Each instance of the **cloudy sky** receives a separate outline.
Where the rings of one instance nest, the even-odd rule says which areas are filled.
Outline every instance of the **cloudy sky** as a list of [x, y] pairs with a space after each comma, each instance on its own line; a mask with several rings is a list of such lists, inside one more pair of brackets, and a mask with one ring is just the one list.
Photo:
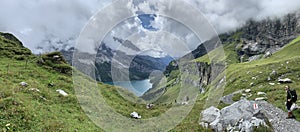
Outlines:
[[[20, 0], [2, 0], [0, 11], [0, 31], [5, 32], [10, 32], [17, 36], [25, 45], [36, 53], [40, 53], [54, 50], [67, 49], [74, 46], [78, 37], [84, 26], [91, 22], [91, 17], [100, 12], [114, 3], [112, 0], [29, 0], [25, 2]], [[128, 0], [130, 3], [121, 6], [128, 8], [136, 17], [125, 19], [111, 29], [104, 38], [104, 42], [109, 46], [115, 49], [121, 49], [133, 55], [135, 51], [127, 47], [122, 47], [120, 43], [113, 40], [113, 36], [126, 40], [130, 40], [134, 45], [140, 49], [139, 54], [146, 54], [154, 56], [162, 56], [168, 54], [176, 58], [197, 47], [201, 41], [205, 41], [209, 35], [205, 37], [196, 36], [192, 28], [185, 24], [167, 16], [155, 15], [142, 15], [145, 13], [158, 14], [170, 6], [162, 4], [165, 0], [148, 1], [144, 0]], [[300, 10], [300, 2], [297, 0], [250, 0], [241, 2], [240, 0], [188, 0], [189, 5], [200, 11], [212, 26], [218, 34], [231, 31], [242, 26], [248, 19], [260, 20], [269, 17], [280, 17], [289, 13]], [[194, 17], [201, 14], [191, 14], [182, 17], [190, 18], [188, 16]], [[118, 15], [116, 10], [110, 16]], [[177, 7], [175, 4], [171, 6]]]

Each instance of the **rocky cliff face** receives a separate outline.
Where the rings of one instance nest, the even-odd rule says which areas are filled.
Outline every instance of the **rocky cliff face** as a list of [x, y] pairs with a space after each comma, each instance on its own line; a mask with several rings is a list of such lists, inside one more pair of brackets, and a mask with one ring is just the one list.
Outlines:
[[[188, 63], [184, 63], [186, 64], [181, 67], [184, 67], [180, 70], [183, 70], [182, 73], [184, 72], [188, 73], [188, 76], [183, 80], [181, 81], [184, 81], [184, 84], [190, 84], [194, 86], [199, 87], [200, 92], [204, 92], [205, 91], [205, 87], [209, 84], [224, 70], [225, 67], [226, 66], [219, 63], [213, 63], [209, 64], [206, 62], [192, 62]], [[194, 78], [195, 76], [198, 77], [198, 80], [195, 80]], [[195, 69], [192, 68], [196, 68], [196, 73], [195, 70]]]
[[[184, 63], [184, 60], [191, 60], [195, 58], [198, 58], [206, 54], [220, 45], [219, 39], [222, 44], [234, 44], [236, 48], [231, 50], [235, 51], [237, 55], [240, 62], [249, 61], [271, 56], [275, 52], [281, 49], [281, 48], [300, 35], [300, 19], [299, 15], [295, 14], [290, 14], [280, 19], [267, 19], [259, 22], [251, 20], [247, 22], [245, 26], [233, 32], [219, 35], [220, 39], [214, 38], [205, 42], [198, 46], [195, 50], [183, 57], [177, 60], [172, 61], [167, 67], [165, 72], [164, 72], [166, 76], [169, 76], [172, 71], [180, 69], [177, 63], [178, 62]], [[221, 69], [224, 69], [225, 65], [216, 63], [206, 64], [208, 63], [197, 62], [198, 68], [201, 78], [199, 85], [206, 85], [216, 78], [217, 73], [220, 73]], [[211, 67], [217, 68], [212, 70]], [[201, 91], [204, 89], [200, 87]], [[190, 73], [191, 75], [194, 73]]]
[[[233, 33], [229, 34], [230, 37], [234, 34], [240, 37], [240, 42], [236, 46], [236, 50], [240, 58], [240, 61], [250, 61], [258, 59], [262, 57], [267, 57], [279, 50], [284, 46], [297, 37], [300, 33], [300, 19], [299, 15], [295, 14], [291, 14], [279, 19], [269, 19], [258, 22], [254, 21], [250, 21], [242, 28]], [[232, 42], [232, 39], [224, 39], [222, 43], [228, 43]]]
[[[300, 18], [299, 14], [288, 14], [282, 18], [272, 19], [268, 19], [260, 21], [255, 21], [251, 20], [246, 23], [243, 27], [233, 32], [218, 35], [222, 44], [227, 44], [234, 43], [236, 44], [235, 51], [239, 56], [241, 61], [247, 61], [257, 59], [261, 57], [267, 57], [281, 48], [300, 35]], [[200, 57], [204, 55], [210, 51], [218, 46], [218, 38], [214, 38], [207, 41], [198, 46], [197, 48], [188, 55], [192, 54], [196, 58]]]

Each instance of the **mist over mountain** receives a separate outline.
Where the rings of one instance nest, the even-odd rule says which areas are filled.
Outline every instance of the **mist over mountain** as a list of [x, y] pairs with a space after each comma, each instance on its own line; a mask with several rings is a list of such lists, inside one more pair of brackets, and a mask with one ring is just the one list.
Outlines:
[[[52, 51], [63, 50], [68, 50], [74, 46], [81, 30], [93, 14], [102, 9], [113, 2], [113, 0], [88, 0], [90, 1], [78, 0], [52, 1], [31, 1], [24, 3], [23, 1], [13, 0], [3, 0], [1, 3], [2, 7], [0, 17], [0, 31], [4, 31], [13, 33], [23, 42], [25, 46], [31, 49], [36, 54]], [[294, 12], [299, 10], [300, 4], [297, 0], [290, 0], [286, 1], [278, 0], [254, 0], [242, 2], [238, 0], [228, 0], [224, 1], [214, 0], [188, 0], [187, 2], [202, 12], [215, 28], [217, 32], [222, 33], [234, 30], [246, 24], [249, 19], [257, 20], [261, 20], [268, 17], [273, 18], [280, 17], [289, 13]], [[163, 28], [172, 33], [172, 29], [180, 28], [178, 23], [156, 16], [141, 15], [137, 21], [132, 23], [128, 23], [116, 30], [114, 35], [124, 40], [128, 38], [124, 38], [117, 32], [127, 29], [124, 27], [130, 27], [134, 26], [140, 29], [140, 31], [149, 30], [153, 31], [153, 32], [161, 30]], [[157, 4], [161, 0], [155, 1], [131, 0], [127, 8], [132, 8], [132, 11], [139, 15], [143, 13], [143, 10], [148, 10], [153, 12], [154, 15], [157, 10], [164, 8]], [[183, 31], [174, 31], [184, 39], [191, 41], [190, 51], [194, 50], [200, 43], [200, 41], [189, 37], [192, 33], [183, 33]], [[140, 46], [147, 45], [147, 43], [136, 43], [136, 47], [140, 48]], [[111, 45], [112, 43], [106, 41], [107, 45]]]
[[[155, 71], [159, 71], [163, 72], [168, 64], [169, 64], [169, 62], [173, 60], [173, 58], [169, 56], [158, 58], [146, 55], [129, 55], [119, 50], [114, 50], [110, 48], [104, 43], [103, 42], [97, 52], [95, 60], [92, 60], [95, 65], [96, 77], [97, 80], [102, 82], [123, 81], [128, 79], [133, 80], [139, 80], [148, 79], [150, 74]], [[68, 50], [63, 50], [61, 51], [64, 56], [69, 63], [70, 64], [72, 64], [72, 60], [73, 54], [75, 50], [76, 49], [72, 48]], [[117, 78], [113, 79], [111, 71], [113, 70], [117, 70], [121, 73], [125, 72], [129, 72], [129, 76], [123, 76], [125, 77], [120, 76]], [[84, 58], [89, 58], [90, 55], [86, 54], [82, 54], [82, 56], [88, 56]], [[127, 40], [126, 42], [131, 43], [131, 42]]]

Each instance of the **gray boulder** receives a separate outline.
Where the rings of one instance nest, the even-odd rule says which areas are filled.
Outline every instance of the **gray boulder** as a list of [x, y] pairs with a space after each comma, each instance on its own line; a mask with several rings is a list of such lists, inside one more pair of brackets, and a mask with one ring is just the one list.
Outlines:
[[262, 95], [266, 96], [264, 95], [268, 95], [264, 92], [257, 92], [258, 97], [259, 96]]
[[216, 120], [216, 119], [220, 117], [220, 111], [219, 109], [212, 106], [211, 107], [207, 109], [202, 112], [202, 121], [207, 122], [212, 122]]
[[27, 87], [28, 85], [29, 84], [25, 82], [21, 82], [20, 85], [24, 87]]
[[260, 110], [259, 107], [254, 108], [255, 101], [251, 101], [245, 100], [243, 99], [228, 106], [220, 110], [214, 107], [211, 107], [207, 109], [202, 112], [202, 119], [201, 117], [202, 124], [208, 123], [210, 128], [214, 130], [219, 132], [227, 130], [228, 131], [242, 131], [249, 132], [253, 131], [253, 127], [260, 126], [258, 125], [263, 125], [267, 126], [265, 122], [267, 120]]
[[130, 115], [131, 117], [137, 119], [141, 119], [141, 115], [140, 115], [136, 112], [132, 112]]

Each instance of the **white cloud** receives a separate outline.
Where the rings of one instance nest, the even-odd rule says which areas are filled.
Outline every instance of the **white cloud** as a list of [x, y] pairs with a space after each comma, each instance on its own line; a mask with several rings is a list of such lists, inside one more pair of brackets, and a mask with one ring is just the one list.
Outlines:
[[[36, 50], [37, 47], [42, 47], [45, 49], [62, 49], [74, 46], [76, 39], [83, 27], [94, 13], [108, 5], [115, 0], [33, 0], [24, 2], [19, 0], [2, 0], [0, 11], [0, 30], [10, 32], [14, 34], [28, 47], [38, 53], [45, 50]], [[201, 11], [215, 28], [220, 33], [231, 31], [243, 25], [249, 19], [261, 20], [267, 17], [280, 17], [289, 13], [300, 10], [300, 2], [297, 0], [251, 0], [247, 1], [233, 0], [187, 0], [190, 4]], [[168, 32], [170, 35], [163, 38], [150, 38], [148, 31], [141, 26], [141, 21], [136, 18], [132, 20], [128, 20], [115, 27], [107, 36], [104, 41], [113, 48], [117, 48], [120, 44], [113, 42], [112, 35], [123, 39], [130, 39], [136, 43], [136, 46], [144, 50], [151, 50], [158, 51], [170, 49], [177, 43], [172, 41], [178, 39], [178, 45], [184, 44], [187, 50], [192, 50], [198, 46], [200, 39], [186, 26], [170, 18], [163, 17], [158, 15], [151, 23], [152, 27], [159, 29], [156, 33]], [[131, 3], [126, 6], [131, 8], [132, 13], [154, 13], [170, 8], [167, 6], [159, 3], [165, 0], [145, 1], [147, 0], [130, 0]], [[186, 51], [173, 50], [170, 54], [180, 55]], [[157, 45], [148, 45], [154, 43], [160, 43], [160, 48], [167, 48], [165, 49], [159, 49]], [[155, 53], [153, 51], [152, 54], [160, 54], [160, 52]], [[193, 16], [198, 14], [189, 14]]]
[[242, 26], [247, 21], [250, 19], [259, 20], [265, 19], [268, 17], [272, 18], [281, 17], [289, 13], [293, 13], [300, 10], [300, 4], [299, 0], [249, 0], [245, 1], [235, 0], [189, 0], [187, 1], [197, 8], [202, 11], [202, 12], [208, 19], [216, 29], [220, 33], [231, 31]]
[[9, 0], [1, 0], [0, 17], [0, 30], [4, 32], [11, 32], [17, 36], [23, 42], [25, 46], [37, 52], [40, 52], [34, 49], [38, 47], [42, 47], [46, 49], [53, 47], [54, 43], [56, 48], [62, 48], [58, 41], [63, 41], [70, 45], [74, 45], [75, 39], [79, 34], [82, 28], [92, 15], [96, 11], [100, 8], [107, 4], [110, 1], [106, 2], [97, 0], [89, 0], [89, 2], [82, 0], [33, 0], [29, 1]]

